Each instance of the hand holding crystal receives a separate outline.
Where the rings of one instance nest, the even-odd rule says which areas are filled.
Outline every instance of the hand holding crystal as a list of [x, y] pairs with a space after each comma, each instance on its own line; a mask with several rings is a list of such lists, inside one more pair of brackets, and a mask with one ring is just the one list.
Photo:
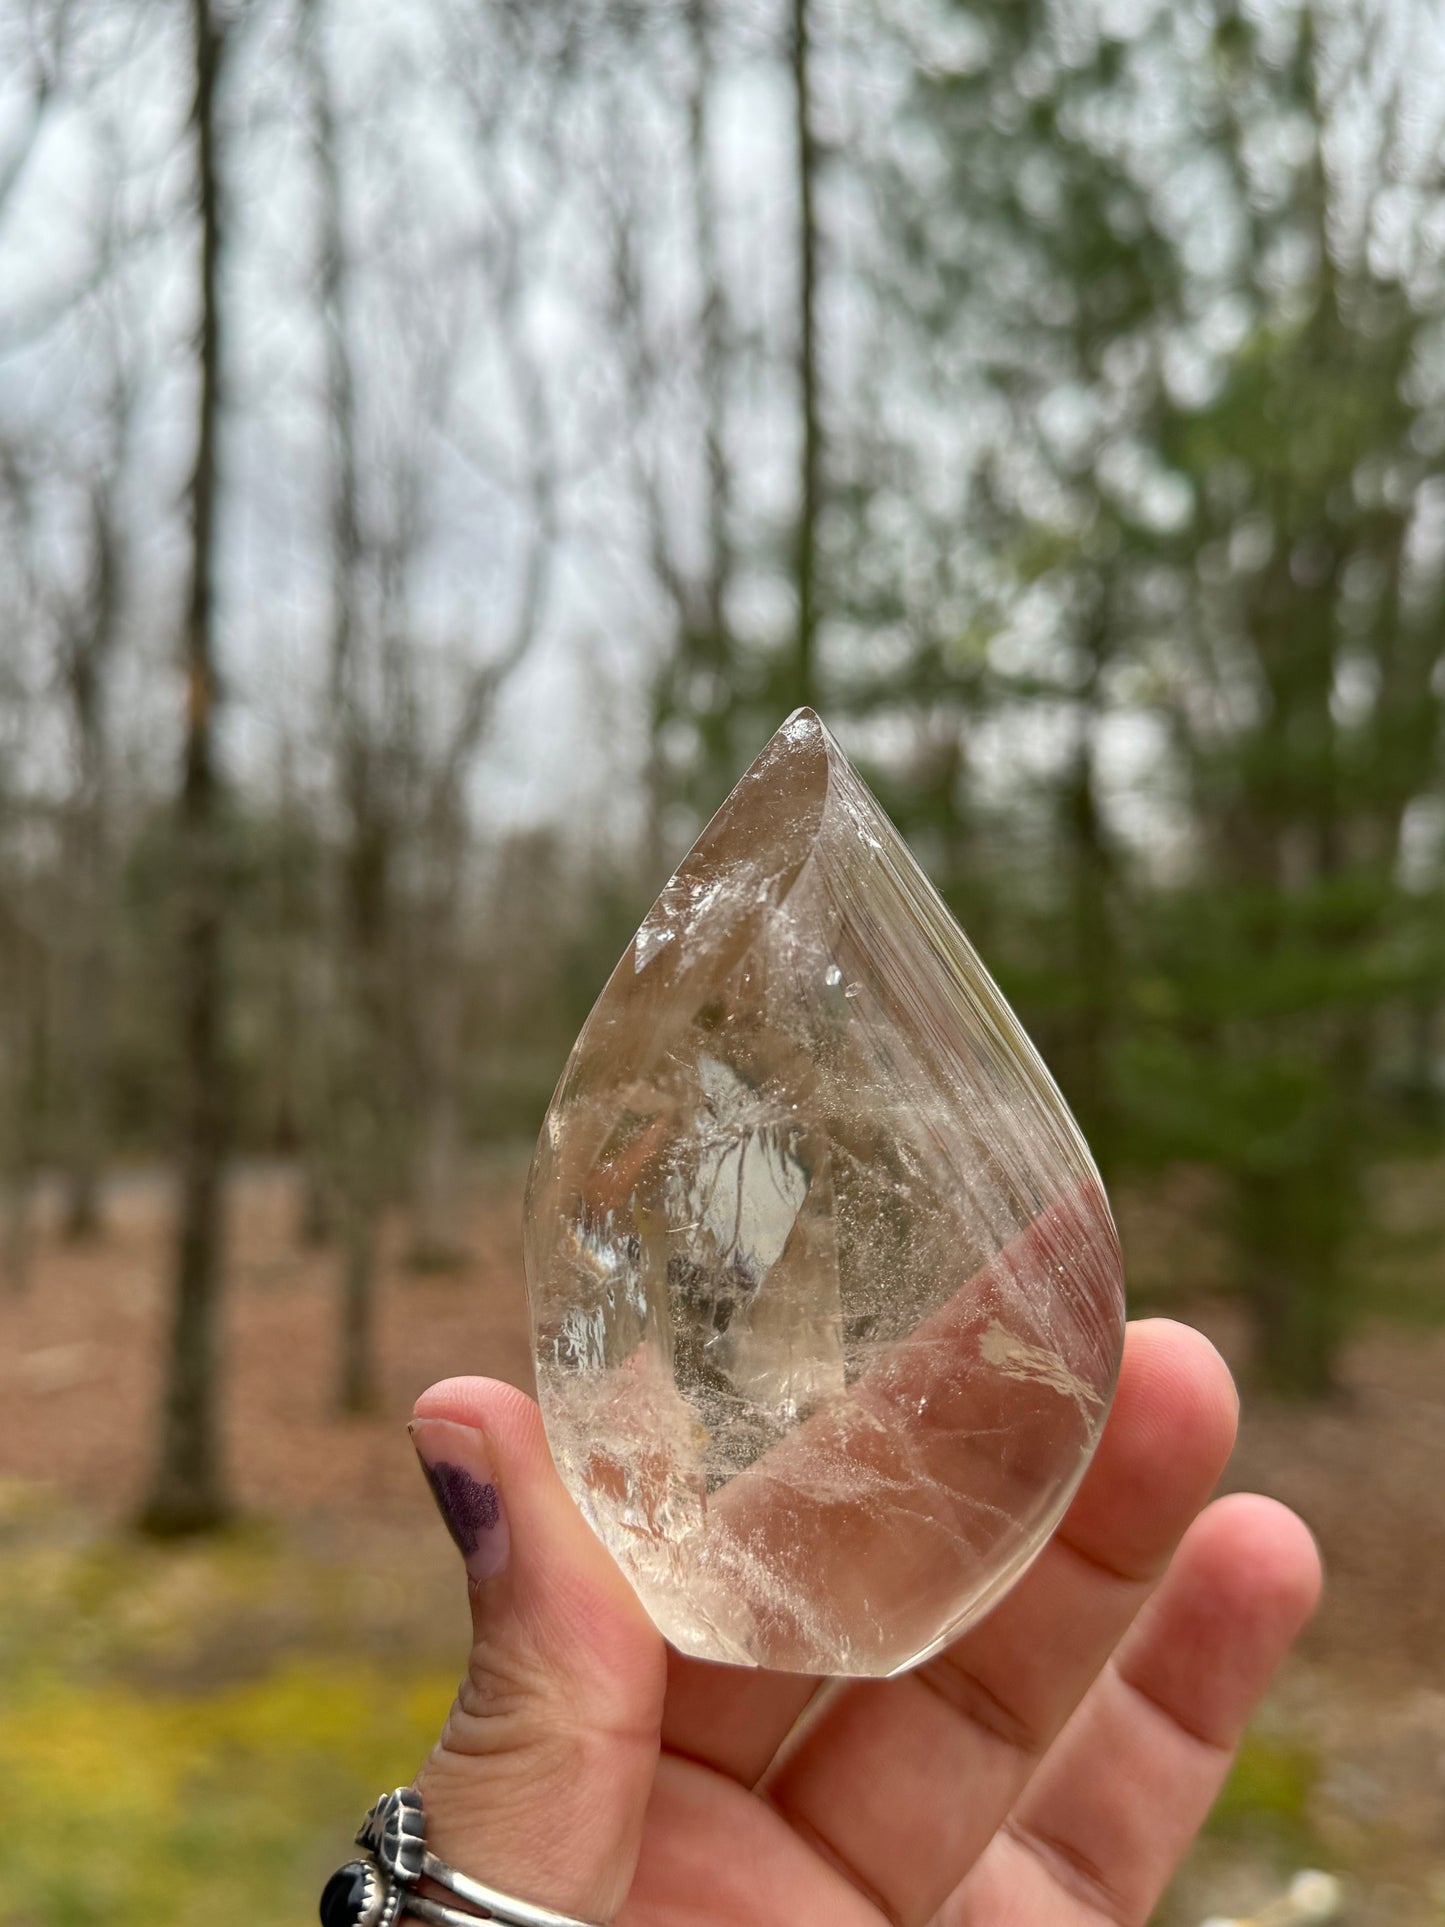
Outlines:
[[647, 916], [582, 1030], [547, 1115], [527, 1191], [527, 1262], [541, 1408], [499, 1383], [454, 1379], [421, 1399], [412, 1436], [468, 1568], [476, 1643], [452, 1716], [418, 1783], [441, 1864], [564, 1915], [637, 1927], [1141, 1924], [1206, 1813], [1252, 1705], [1314, 1601], [1320, 1574], [1311, 1540], [1291, 1514], [1261, 1498], [1207, 1503], [1231, 1447], [1237, 1410], [1227, 1370], [1202, 1337], [1168, 1322], [1125, 1328], [1119, 1242], [1089, 1150], [1034, 1048], [915, 860], [815, 714], [798, 711], [743, 777]]
[[1085, 1478], [1043, 1554], [996, 1609], [932, 1659], [895, 1679], [822, 1682], [809, 1675], [724, 1666], [672, 1653], [559, 1482], [535, 1405], [511, 1387], [483, 1379], [449, 1380], [419, 1401], [412, 1437], [467, 1564], [474, 1631], [470, 1664], [442, 1737], [419, 1776], [432, 1848], [452, 1866], [566, 1914], [633, 1927], [878, 1927], [881, 1922], [958, 1927], [1084, 1927], [1102, 1920], [1143, 1923], [1208, 1810], [1249, 1712], [1317, 1597], [1319, 1566], [1307, 1531], [1275, 1502], [1241, 1495], [1207, 1503], [1232, 1444], [1237, 1408], [1226, 1368], [1201, 1336], [1164, 1320], [1131, 1326], [1113, 1409]]

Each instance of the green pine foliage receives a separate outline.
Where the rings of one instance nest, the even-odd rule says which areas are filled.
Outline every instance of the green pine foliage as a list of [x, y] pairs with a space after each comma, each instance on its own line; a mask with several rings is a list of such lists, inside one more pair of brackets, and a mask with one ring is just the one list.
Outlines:
[[1445, 571], [1438, 458], [1445, 445], [1445, 272], [1429, 237], [1442, 215], [1438, 104], [1413, 94], [1409, 26], [1370, 8], [1120, 9], [1004, 4], [930, 14], [907, 45], [913, 134], [888, 178], [910, 377], [968, 447], [969, 496], [909, 525], [930, 556], [924, 596], [877, 600], [890, 566], [868, 533], [881, 519], [872, 493], [836, 582], [840, 602], [905, 625], [911, 666], [885, 689], [839, 679], [864, 743], [880, 712], [911, 722], [918, 748], [893, 764], [887, 797], [1031, 1023], [1111, 1176], [1195, 1161], [1225, 1178], [1238, 1281], [1254, 1312], [1262, 1369], [1281, 1390], [1325, 1392], [1359, 1296], [1368, 1170], [1390, 1153], [1439, 1141], [1437, 1064], [1442, 976], [1442, 710], [1445, 706]]

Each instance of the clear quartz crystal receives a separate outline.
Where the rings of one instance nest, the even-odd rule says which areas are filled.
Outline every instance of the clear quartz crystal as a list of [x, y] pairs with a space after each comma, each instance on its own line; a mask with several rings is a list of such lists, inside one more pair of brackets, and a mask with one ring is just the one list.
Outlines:
[[651, 909], [581, 1031], [546, 1118], [527, 1186], [527, 1260], [539, 1394], [560, 1474], [665, 1635], [682, 1651], [714, 1660], [826, 1674], [887, 1675], [918, 1662], [983, 1614], [1024, 1571], [1054, 1528], [1098, 1441], [1116, 1374], [1125, 1315], [1118, 1239], [1090, 1152], [1033, 1046], [903, 842], [817, 717], [797, 711], [743, 777]]

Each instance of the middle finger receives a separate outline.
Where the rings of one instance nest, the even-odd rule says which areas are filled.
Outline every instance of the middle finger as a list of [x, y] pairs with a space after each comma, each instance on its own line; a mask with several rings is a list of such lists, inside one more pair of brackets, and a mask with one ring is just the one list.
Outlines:
[[1051, 1739], [1059, 1731], [1165, 1569], [1174, 1546], [1212, 1491], [1232, 1446], [1238, 1408], [1227, 1369], [1206, 1339], [1166, 1320], [1131, 1326], [1114, 1406], [1092, 1465], [1062, 1524], [1037, 1563], [996, 1611], [936, 1659], [896, 1680], [850, 1684], [809, 1726], [766, 1781], [766, 1794], [779, 1811], [899, 1922], [926, 1921], [982, 1851]]

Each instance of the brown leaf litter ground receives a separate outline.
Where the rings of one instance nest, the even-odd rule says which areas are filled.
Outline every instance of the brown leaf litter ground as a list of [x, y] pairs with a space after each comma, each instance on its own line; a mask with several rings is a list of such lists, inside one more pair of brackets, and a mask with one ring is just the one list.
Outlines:
[[[148, 1692], [196, 1692], [260, 1673], [326, 1643], [376, 1658], [454, 1668], [462, 1654], [466, 1605], [451, 1554], [419, 1479], [403, 1427], [413, 1396], [438, 1377], [476, 1371], [530, 1385], [516, 1163], [502, 1164], [480, 1176], [464, 1269], [445, 1275], [409, 1275], [389, 1241], [379, 1309], [380, 1401], [374, 1417], [340, 1420], [333, 1413], [337, 1255], [298, 1244], [295, 1188], [286, 1173], [252, 1172], [232, 1186], [232, 1278], [225, 1311], [226, 1444], [237, 1503], [275, 1557], [306, 1575], [249, 1600], [232, 1589], [220, 1600], [191, 1552], [164, 1555], [147, 1583], [168, 1593], [165, 1640], [131, 1640], [122, 1665]], [[1323, 1410], [1294, 1410], [1249, 1395], [1227, 1487], [1266, 1490], [1298, 1509], [1319, 1537], [1330, 1578], [1326, 1604], [1261, 1714], [1234, 1782], [1161, 1919], [1183, 1924], [1260, 1905], [1301, 1865], [1325, 1865], [1345, 1878], [1353, 1927], [1415, 1927], [1445, 1920], [1445, 1330], [1368, 1326], [1348, 1350], [1341, 1399]], [[30, 1290], [0, 1303], [0, 1536], [15, 1572], [39, 1543], [91, 1557], [97, 1545], [121, 1544], [149, 1472], [166, 1312], [168, 1193], [157, 1179], [117, 1186], [103, 1243], [71, 1247], [42, 1227]], [[1203, 1326], [1237, 1366], [1247, 1365], [1242, 1323], [1227, 1300], [1192, 1293], [1174, 1308]], [[1143, 1213], [1125, 1223], [1146, 1274], [1169, 1273], [1145, 1247], [1156, 1232]]]

